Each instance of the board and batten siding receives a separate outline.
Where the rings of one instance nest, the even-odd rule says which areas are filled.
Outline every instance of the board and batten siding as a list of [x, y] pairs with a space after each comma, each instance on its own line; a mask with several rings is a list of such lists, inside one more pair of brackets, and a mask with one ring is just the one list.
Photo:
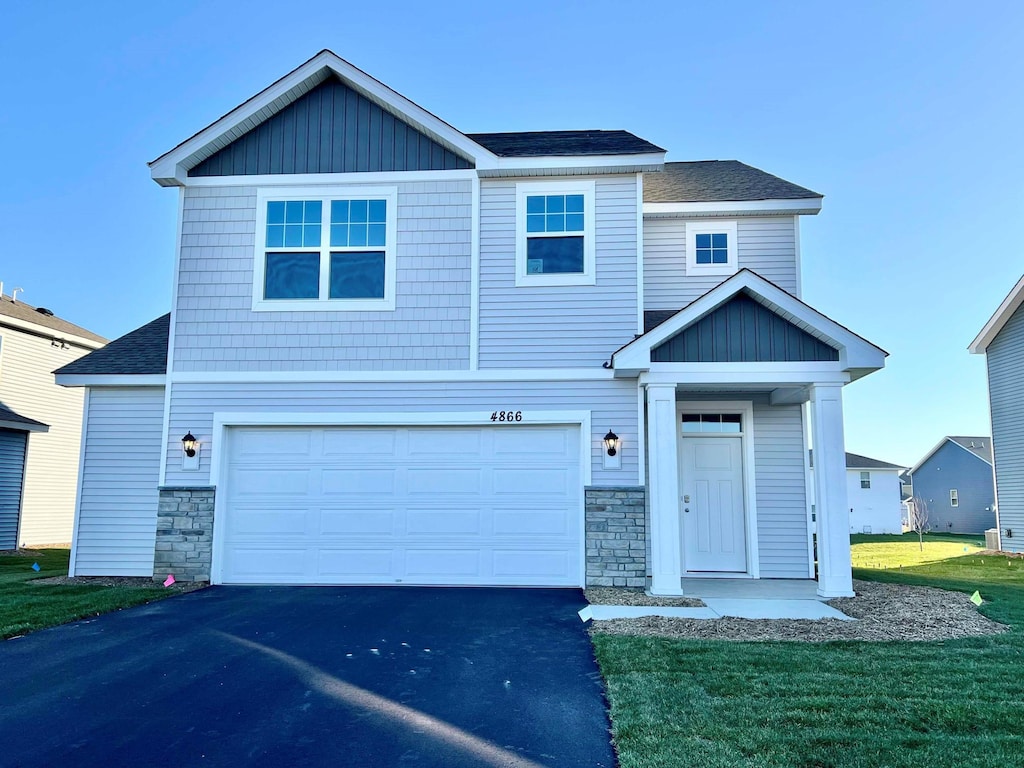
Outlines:
[[65, 349], [53, 346], [49, 338], [41, 338], [6, 329], [1, 332], [2, 346], [0, 353], [0, 401], [20, 415], [37, 420], [49, 426], [49, 432], [36, 432], [31, 435], [25, 472], [19, 545], [65, 544], [71, 541], [77, 481], [84, 392], [81, 388], [64, 388], [56, 384], [52, 372], [80, 357], [88, 351], [75, 346]]
[[[170, 427], [167, 447], [166, 484], [181, 486], [207, 485], [209, 480], [213, 412], [319, 413], [327, 417], [332, 413], [372, 413], [377, 412], [421, 414], [462, 411], [492, 412], [496, 410], [549, 411], [590, 410], [592, 414], [591, 453], [594, 485], [636, 485], [638, 481], [637, 398], [635, 381], [609, 379], [598, 381], [398, 383], [208, 384], [174, 383], [171, 392]], [[621, 470], [603, 470], [602, 437], [611, 428], [623, 441]], [[190, 430], [202, 442], [199, 471], [183, 471], [180, 437]], [[513, 423], [495, 428], [516, 429]], [[482, 425], [491, 425], [489, 418]]]
[[144, 388], [92, 388], [86, 418], [78, 520], [75, 542], [75, 575], [152, 576], [153, 570], [164, 399], [163, 387]]
[[472, 203], [472, 183], [468, 179], [398, 183], [396, 309], [392, 311], [338, 312], [334, 311], [277, 312], [251, 310], [257, 217], [255, 187], [211, 187], [187, 188], [184, 201], [175, 332], [174, 371], [265, 371], [463, 369], [469, 368]]
[[[1011, 552], [1024, 552], [1024, 393], [1021, 388], [1024, 377], [1024, 307], [1020, 307], [1013, 314], [986, 350], [994, 452], [996, 494], [1002, 549]], [[1007, 528], [1013, 533], [1007, 537]]]
[[803, 408], [799, 405], [772, 406], [766, 394], [730, 394], [707, 395], [680, 393], [677, 399], [689, 401], [728, 400], [751, 400], [753, 405], [753, 422], [755, 474], [754, 479], [760, 578], [808, 578], [810, 571], [808, 547], [809, 534], [806, 477], [806, 458], [803, 434]]
[[595, 201], [595, 247], [596, 285], [581, 286], [515, 286], [516, 217], [516, 184], [511, 180], [482, 180], [480, 208], [480, 326], [479, 349], [481, 368], [597, 367], [607, 361], [615, 350], [633, 339], [637, 329], [637, 188], [635, 175], [596, 178]]
[[[644, 222], [644, 302], [646, 310], [679, 310], [725, 280], [726, 276], [686, 276], [686, 232], [684, 219], [646, 218]], [[795, 226], [794, 217], [737, 217], [737, 256], [739, 269], [747, 268], [798, 297]]]

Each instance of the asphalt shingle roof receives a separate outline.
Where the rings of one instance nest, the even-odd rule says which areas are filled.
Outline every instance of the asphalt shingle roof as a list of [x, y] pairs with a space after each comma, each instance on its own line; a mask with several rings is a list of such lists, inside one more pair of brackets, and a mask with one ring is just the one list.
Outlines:
[[947, 439], [956, 443], [980, 458], [991, 464], [993, 460], [991, 438], [987, 437], [957, 436], [948, 436]]
[[4, 422], [16, 424], [23, 424], [27, 427], [48, 427], [45, 423], [20, 415], [6, 406], [0, 403], [0, 422]]
[[576, 130], [570, 131], [508, 132], [504, 133], [481, 133], [467, 134], [469, 138], [500, 157], [584, 156], [595, 155], [623, 155], [662, 152], [666, 150], [624, 130]]
[[644, 202], [694, 202], [751, 201], [775, 199], [819, 199], [822, 195], [735, 160], [676, 162], [666, 163], [663, 171], [644, 173]]
[[0, 317], [4, 316], [31, 323], [54, 331], [56, 335], [65, 334], [77, 336], [100, 343], [106, 343], [106, 338], [56, 316], [41, 312], [35, 307], [20, 300], [16, 302], [10, 297], [6, 295], [0, 295]]
[[164, 374], [166, 370], [170, 315], [167, 314], [149, 323], [70, 363], [57, 370], [54, 374], [93, 375], [133, 375]]
[[[902, 470], [902, 466], [855, 454], [849, 452], [845, 452], [846, 469], [857, 469]], [[813, 450], [808, 451], [810, 464], [813, 468]]]

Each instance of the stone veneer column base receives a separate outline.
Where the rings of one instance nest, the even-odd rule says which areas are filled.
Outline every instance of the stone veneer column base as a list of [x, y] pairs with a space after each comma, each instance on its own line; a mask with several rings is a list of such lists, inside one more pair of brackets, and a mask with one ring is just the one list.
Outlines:
[[644, 588], [647, 582], [646, 546], [646, 489], [642, 486], [621, 486], [617, 487], [585, 487], [586, 575], [586, 586], [606, 586]]
[[210, 582], [213, 529], [215, 487], [200, 487], [160, 487], [159, 493], [153, 579], [162, 583], [169, 574], [181, 582]]

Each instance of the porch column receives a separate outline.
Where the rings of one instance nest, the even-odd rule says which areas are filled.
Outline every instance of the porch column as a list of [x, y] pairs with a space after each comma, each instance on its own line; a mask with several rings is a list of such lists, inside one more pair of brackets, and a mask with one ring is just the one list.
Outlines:
[[658, 384], [647, 386], [647, 418], [649, 481], [652, 593], [662, 595], [681, 595], [681, 560], [678, 451], [675, 384]]
[[817, 527], [818, 595], [827, 598], [853, 596], [848, 502], [847, 497], [842, 395], [842, 384], [814, 384], [810, 390], [810, 401], [814, 472], [815, 504]]

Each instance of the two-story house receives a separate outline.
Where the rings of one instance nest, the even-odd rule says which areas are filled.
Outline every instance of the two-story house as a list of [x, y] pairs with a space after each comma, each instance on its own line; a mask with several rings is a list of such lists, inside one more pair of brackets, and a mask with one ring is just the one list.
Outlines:
[[[168, 575], [226, 583], [302, 584], [645, 585], [662, 594], [682, 594], [689, 577], [815, 579], [815, 532], [820, 595], [851, 595], [841, 388], [884, 365], [885, 352], [801, 301], [799, 220], [820, 210], [821, 195], [736, 161], [667, 163], [663, 149], [622, 130], [467, 135], [326, 50], [150, 164], [156, 183], [177, 189], [179, 201], [177, 260], [171, 313], [58, 372], [58, 382], [88, 390], [88, 424], [72, 572]], [[819, 467], [814, 530], [806, 484], [809, 429]]]
[[941, 533], [981, 533], [996, 526], [995, 498], [992, 459], [992, 439], [982, 436], [945, 436], [910, 470], [913, 492], [912, 503], [922, 502], [926, 505], [928, 530]]
[[103, 346], [106, 339], [55, 315], [51, 310], [25, 303], [19, 296], [20, 288], [6, 295], [0, 282], [0, 551], [23, 546], [65, 544], [72, 539], [82, 428], [84, 391], [57, 386], [52, 371]]

